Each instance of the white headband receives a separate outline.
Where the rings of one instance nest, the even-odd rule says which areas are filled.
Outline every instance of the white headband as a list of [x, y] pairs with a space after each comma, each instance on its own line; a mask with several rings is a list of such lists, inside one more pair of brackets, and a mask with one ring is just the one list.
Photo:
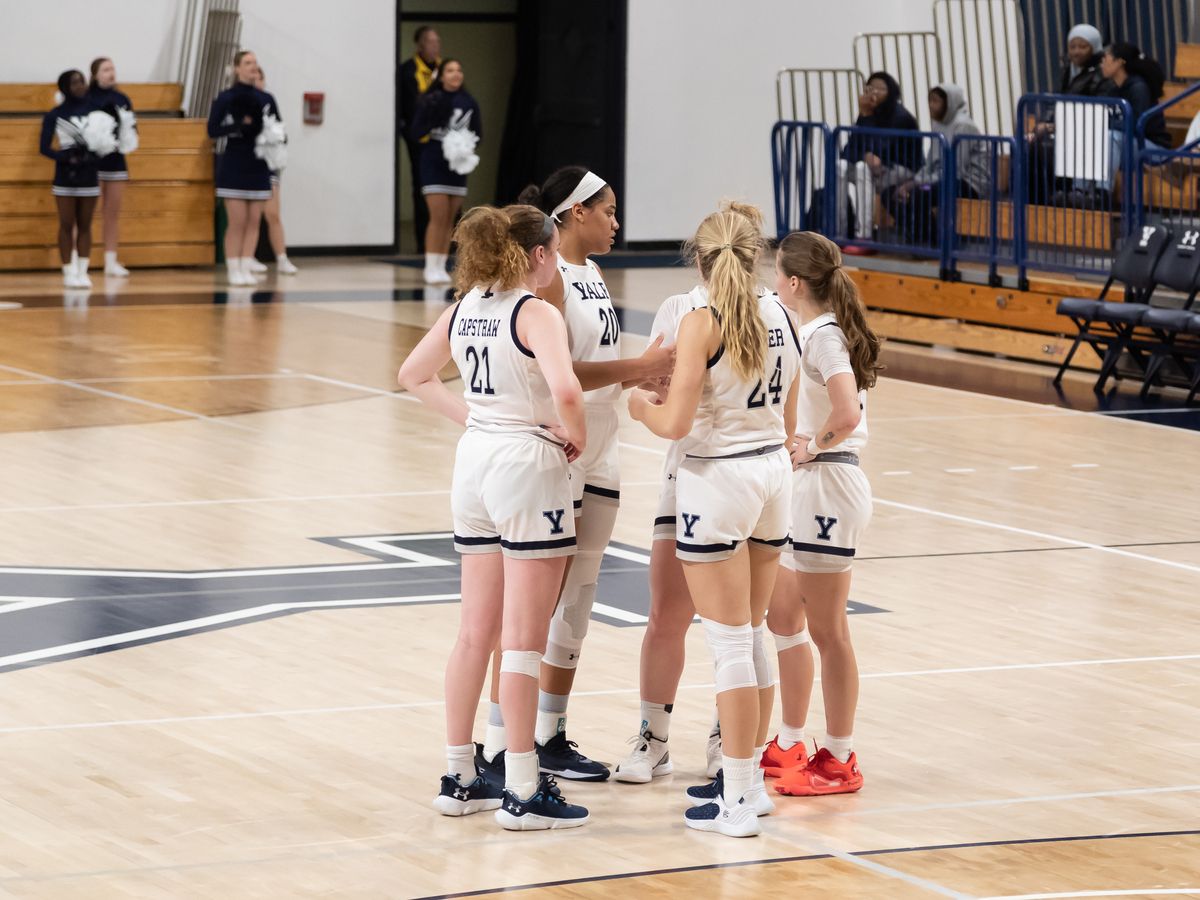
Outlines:
[[607, 182], [589, 170], [568, 197], [554, 208], [550, 216], [556, 223], [561, 223], [560, 214], [572, 208], [575, 204], [584, 202], [589, 199], [607, 186]]

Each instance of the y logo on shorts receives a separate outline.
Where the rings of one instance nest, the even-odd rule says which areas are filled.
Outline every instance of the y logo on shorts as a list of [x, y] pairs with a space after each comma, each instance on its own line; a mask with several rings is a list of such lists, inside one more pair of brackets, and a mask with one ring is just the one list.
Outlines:
[[814, 518], [820, 529], [816, 539], [827, 541], [831, 541], [830, 530], [839, 520], [835, 517], [827, 517], [816, 515]]
[[564, 530], [561, 523], [564, 515], [564, 509], [549, 511], [543, 511], [542, 515], [551, 523], [551, 534], [562, 534]]
[[694, 525], [698, 522], [701, 517], [699, 514], [693, 515], [685, 513], [681, 513], [685, 528], [684, 533], [684, 537], [690, 538], [694, 537], [693, 531]]

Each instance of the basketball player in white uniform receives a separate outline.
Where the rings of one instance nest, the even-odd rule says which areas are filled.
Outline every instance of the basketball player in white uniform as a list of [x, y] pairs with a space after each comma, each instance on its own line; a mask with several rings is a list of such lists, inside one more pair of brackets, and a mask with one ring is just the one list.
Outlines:
[[[654, 520], [649, 578], [651, 599], [649, 618], [643, 638], [639, 666], [640, 722], [637, 734], [628, 741], [633, 748], [614, 770], [615, 780], [628, 783], [645, 783], [673, 771], [668, 744], [672, 711], [685, 660], [685, 638], [696, 612], [676, 550], [676, 475], [683, 453], [680, 441], [670, 443], [663, 466], [658, 509]], [[650, 331], [651, 343], [662, 337], [672, 347], [677, 341], [679, 326], [686, 313], [707, 305], [707, 288], [700, 284], [687, 293], [669, 297], [658, 310]], [[715, 718], [706, 749], [708, 777], [715, 777], [721, 766], [720, 724]], [[756, 207], [740, 204], [733, 206], [762, 229], [762, 219]], [[761, 707], [769, 712], [773, 705], [774, 687], [760, 688]], [[760, 297], [769, 292], [759, 287]]]
[[[858, 462], [867, 439], [866, 390], [875, 385], [880, 343], [867, 324], [865, 310], [853, 281], [842, 268], [838, 246], [819, 234], [791, 233], [780, 244], [776, 263], [778, 296], [801, 320], [802, 361], [796, 435], [791, 456], [794, 462], [791, 537], [793, 553], [785, 556], [768, 617], [778, 653], [784, 726], [761, 758], [766, 774], [780, 776], [774, 787], [780, 793], [807, 796], [851, 792], [861, 788], [863, 781], [853, 749], [852, 730], [858, 695], [858, 672], [846, 612], [851, 580], [851, 564], [872, 513], [871, 488]], [[827, 734], [809, 759], [804, 728], [814, 677], [810, 635], [820, 654]]]
[[[465, 216], [454, 233], [459, 249], [455, 274], [461, 298], [424, 337], [399, 370], [399, 383], [428, 405], [466, 428], [456, 454], [451, 499], [455, 544], [462, 556], [462, 611], [459, 635], [446, 672], [447, 772], [433, 806], [445, 815], [462, 815], [493, 808], [501, 826], [514, 831], [571, 827], [587, 823], [587, 809], [567, 803], [550, 776], [539, 776], [534, 737], [539, 669], [548, 627], [568, 556], [576, 550], [567, 461], [587, 449], [582, 390], [573, 372], [561, 315], [531, 293], [555, 277], [558, 230], [546, 214], [528, 205], [498, 209], [478, 206]], [[500, 699], [509, 728], [510, 743], [502, 792], [476, 770], [472, 727], [490, 656], [498, 641], [502, 649]], [[452, 357], [461, 372], [465, 391], [461, 398], [442, 385], [437, 373]]]
[[[588, 256], [609, 253], [618, 229], [615, 192], [602, 178], [579, 166], [570, 166], [555, 171], [540, 188], [531, 184], [521, 195], [521, 201], [541, 208], [559, 224], [561, 242], [557, 260], [558, 276], [540, 294], [561, 311], [566, 322], [574, 370], [583, 387], [589, 438], [587, 451], [571, 464], [570, 476], [577, 537], [577, 555], [571, 560], [550, 629], [541, 671], [536, 740], [541, 770], [565, 779], [601, 782], [609, 777], [609, 767], [582, 754], [566, 736], [567, 706], [589, 621], [603, 555], [615, 525], [620, 496], [617, 402], [625, 384], [632, 385], [669, 374], [674, 356], [657, 341], [640, 358], [620, 359], [620, 324], [601, 270]], [[494, 780], [498, 780], [503, 762], [496, 762], [505, 740], [502, 716], [494, 701], [479, 767]]]
[[762, 647], [762, 621], [775, 580], [780, 549], [787, 543], [791, 469], [785, 444], [794, 426], [800, 352], [789, 318], [775, 297], [758, 297], [755, 267], [763, 244], [761, 227], [734, 206], [707, 216], [692, 242], [692, 251], [708, 292], [707, 307], [689, 312], [680, 324], [676, 366], [665, 402], [655, 403], [655, 395], [638, 390], [630, 399], [630, 414], [661, 437], [680, 441], [684, 456], [678, 467], [676, 489], [676, 550], [714, 657], [723, 746], [722, 770], [712, 784], [687, 791], [694, 805], [684, 816], [688, 827], [736, 837], [760, 834], [758, 816], [774, 809], [763, 788], [758, 761], [769, 721], [760, 708], [760, 688], [773, 684], [772, 670]]

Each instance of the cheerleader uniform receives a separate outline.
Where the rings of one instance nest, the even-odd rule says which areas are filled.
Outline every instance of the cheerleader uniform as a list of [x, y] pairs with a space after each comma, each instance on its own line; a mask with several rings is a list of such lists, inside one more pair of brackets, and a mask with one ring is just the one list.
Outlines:
[[[100, 159], [87, 149], [82, 133], [87, 115], [96, 108], [90, 99], [67, 97], [62, 104], [44, 115], [40, 143], [40, 153], [56, 161], [52, 191], [55, 196], [70, 197], [99, 197], [97, 166]], [[59, 150], [52, 149], [52, 141], [57, 136]]]
[[[807, 573], [834, 573], [848, 571], [873, 512], [872, 491], [858, 461], [867, 442], [866, 391], [859, 391], [858, 398], [862, 414], [857, 428], [837, 445], [826, 448], [817, 457], [799, 466], [793, 474], [792, 523], [792, 554], [783, 558], [785, 568]], [[797, 414], [798, 434], [816, 435], [832, 411], [826, 384], [836, 374], [853, 374], [845, 336], [832, 313], [824, 313], [800, 328], [800, 339], [803, 353]]]
[[[255, 155], [255, 139], [262, 129], [262, 120], [267, 113], [280, 118], [277, 104], [273, 96], [252, 86], [239, 82], [215, 98], [207, 124], [208, 135], [212, 138], [226, 138], [226, 144], [217, 164], [216, 183], [216, 195], [221, 198], [245, 200], [269, 200], [271, 195], [271, 175], [267, 162]], [[253, 120], [249, 125], [242, 122], [249, 115]]]
[[425, 94], [420, 101], [410, 133], [413, 140], [428, 136], [429, 140], [423, 144], [419, 168], [422, 194], [441, 194], [466, 197], [467, 176], [453, 172], [443, 153], [442, 141], [448, 131], [457, 128], [471, 130], [482, 142], [483, 136], [481, 114], [477, 101], [465, 90], [461, 89], [453, 92], [438, 91]]
[[[114, 88], [101, 88], [93, 83], [88, 92], [88, 98], [97, 109], [110, 109], [114, 110], [121, 109], [132, 112], [131, 102], [127, 95]], [[102, 181], [119, 181], [128, 180], [129, 176], [125, 156], [118, 151], [101, 158], [98, 165], [98, 178]]]
[[730, 558], [746, 540], [780, 549], [788, 542], [791, 493], [791, 463], [785, 447], [784, 409], [787, 393], [800, 367], [800, 347], [792, 325], [777, 297], [768, 294], [757, 301], [768, 339], [762, 355], [762, 377], [748, 382], [735, 373], [726, 356], [723, 344], [709, 361], [704, 387], [691, 432], [679, 442], [684, 455], [677, 471], [676, 502], [676, 554], [682, 561], [713, 562]]

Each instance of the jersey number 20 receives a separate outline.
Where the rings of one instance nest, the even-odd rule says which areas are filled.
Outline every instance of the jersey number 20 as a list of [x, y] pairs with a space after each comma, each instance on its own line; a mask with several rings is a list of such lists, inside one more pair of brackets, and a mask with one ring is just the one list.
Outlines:
[[[478, 394], [494, 395], [495, 391], [491, 384], [490, 371], [489, 351], [486, 346], [480, 352], [473, 346], [467, 346], [465, 354], [466, 361], [473, 365], [469, 387], [470, 392]], [[481, 367], [483, 371], [483, 380], [479, 379]]]
[[[777, 405], [781, 402], [782, 384], [782, 357], [777, 357], [776, 365], [768, 383], [768, 392], [771, 396], [771, 405]], [[747, 409], [761, 408], [766, 405], [766, 394], [762, 389], [762, 380], [760, 379], [755, 385], [747, 401]]]
[[618, 319], [615, 310], [610, 309], [600, 308], [599, 313], [603, 328], [603, 332], [600, 341], [600, 346], [610, 346], [616, 344], [618, 340], [620, 332]]

